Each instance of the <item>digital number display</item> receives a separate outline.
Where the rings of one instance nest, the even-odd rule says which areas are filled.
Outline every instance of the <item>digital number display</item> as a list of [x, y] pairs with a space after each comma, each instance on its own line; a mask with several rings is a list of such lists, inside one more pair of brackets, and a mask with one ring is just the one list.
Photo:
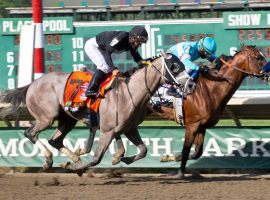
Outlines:
[[214, 37], [214, 34], [201, 34], [203, 33], [194, 34], [190, 33], [192, 34], [187, 34], [171, 35], [164, 35], [165, 43], [165, 45], [174, 45], [181, 42], [194, 41], [198, 41], [202, 38], [206, 36]]
[[270, 40], [270, 29], [246, 29], [244, 30], [239, 30], [238, 35], [238, 39], [241, 41], [246, 41], [263, 40]]
[[53, 51], [46, 51], [45, 61], [54, 62], [52, 61], [58, 62], [62, 61], [62, 55], [60, 51], [55, 51], [51, 50]]
[[50, 65], [46, 65], [46, 72], [61, 72], [62, 70], [62, 65], [60, 64], [48, 64]]
[[[44, 36], [45, 40], [45, 45], [49, 46], [52, 45], [62, 45], [62, 39], [60, 34], [53, 34], [55, 35], [49, 34], [51, 35], [46, 35]], [[14, 38], [14, 45], [19, 45], [20, 43], [20, 36], [18, 35], [17, 34]]]

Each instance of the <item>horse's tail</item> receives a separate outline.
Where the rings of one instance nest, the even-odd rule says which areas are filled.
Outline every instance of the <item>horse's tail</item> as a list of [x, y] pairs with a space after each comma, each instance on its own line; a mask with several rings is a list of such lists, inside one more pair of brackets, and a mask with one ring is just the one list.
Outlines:
[[21, 107], [25, 107], [26, 101], [26, 94], [30, 85], [30, 84], [23, 87], [18, 88], [14, 90], [7, 90], [0, 94], [0, 103], [2, 108], [0, 108], [0, 118], [5, 118], [18, 112], [20, 108]]

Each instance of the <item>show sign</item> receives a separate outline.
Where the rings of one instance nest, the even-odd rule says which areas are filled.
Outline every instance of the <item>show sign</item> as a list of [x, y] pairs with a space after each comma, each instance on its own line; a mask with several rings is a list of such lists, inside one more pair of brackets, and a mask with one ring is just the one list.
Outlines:
[[270, 24], [270, 13], [267, 11], [260, 11], [256, 12], [227, 12], [223, 13], [224, 24], [224, 28], [227, 29], [235, 29], [254, 28], [269, 28]]

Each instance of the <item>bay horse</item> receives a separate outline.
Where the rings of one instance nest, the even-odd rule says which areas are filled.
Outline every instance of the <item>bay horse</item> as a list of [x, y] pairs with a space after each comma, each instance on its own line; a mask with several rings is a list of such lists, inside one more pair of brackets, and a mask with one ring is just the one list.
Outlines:
[[[203, 152], [203, 146], [205, 133], [207, 128], [210, 128], [217, 124], [226, 105], [238, 88], [244, 79], [248, 76], [262, 78], [266, 75], [260, 73], [262, 68], [267, 62], [263, 54], [253, 46], [246, 46], [242, 44], [241, 48], [229, 61], [223, 61], [223, 64], [217, 74], [211, 73], [207, 73], [204, 75], [200, 75], [197, 81], [197, 87], [194, 93], [187, 96], [183, 103], [183, 109], [185, 129], [185, 141], [182, 149], [182, 153], [177, 154], [173, 157], [165, 156], [161, 161], [165, 162], [168, 161], [181, 161], [181, 164], [177, 174], [177, 178], [183, 178], [184, 176], [186, 165], [188, 159], [194, 160], [200, 158]], [[162, 106], [158, 109], [154, 108], [149, 103], [148, 107], [151, 111], [160, 116], [177, 122], [172, 108]], [[193, 144], [195, 145], [195, 152], [190, 156], [190, 150]]]
[[68, 156], [77, 165], [67, 165], [67, 167], [80, 171], [88, 167], [97, 165], [101, 160], [113, 138], [118, 138], [121, 133], [125, 134], [127, 138], [137, 146], [140, 150], [139, 154], [129, 157], [123, 157], [124, 152], [124, 148], [119, 148], [116, 157], [127, 164], [131, 163], [146, 156], [147, 149], [140, 136], [137, 127], [142, 122], [146, 116], [146, 107], [152, 95], [156, 92], [160, 85], [167, 82], [177, 86], [177, 81], [175, 78], [180, 72], [184, 71], [184, 67], [178, 58], [171, 54], [162, 54], [162, 56], [156, 57], [152, 62], [150, 67], [145, 66], [137, 70], [133, 75], [128, 78], [118, 78], [115, 87], [108, 91], [102, 100], [99, 108], [100, 128], [100, 134], [99, 143], [94, 155], [92, 162], [85, 164], [81, 163], [79, 156], [86, 152], [90, 152], [94, 136], [90, 134], [87, 144], [89, 150], [79, 153], [79, 154], [72, 152], [63, 145], [63, 139], [74, 127], [79, 119], [87, 123], [89, 116], [86, 108], [73, 113], [65, 111], [63, 99], [66, 82], [70, 74], [62, 72], [53, 72], [47, 74], [24, 87], [9, 91], [6, 91], [0, 94], [0, 102], [5, 103], [9, 103], [13, 106], [0, 110], [0, 118], [3, 118], [18, 111], [18, 107], [25, 104], [29, 112], [35, 119], [36, 123], [24, 132], [25, 136], [34, 144], [38, 142], [41, 146], [46, 159], [44, 170], [53, 166], [52, 152], [46, 146], [39, 141], [38, 137], [39, 133], [49, 127], [56, 120], [58, 120], [58, 126], [53, 136], [49, 141], [49, 144]]

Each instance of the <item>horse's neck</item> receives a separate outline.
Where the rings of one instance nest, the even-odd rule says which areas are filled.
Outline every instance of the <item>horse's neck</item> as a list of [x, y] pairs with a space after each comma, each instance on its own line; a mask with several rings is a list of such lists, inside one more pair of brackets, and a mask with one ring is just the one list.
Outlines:
[[155, 93], [159, 86], [161, 81], [161, 74], [156, 70], [152, 67], [146, 67], [148, 68], [144, 68], [140, 69], [135, 73], [131, 76], [128, 82], [123, 86], [129, 90], [127, 92], [125, 89], [122, 95], [129, 95], [132, 100], [132, 103], [136, 106], [145, 104], [150, 100], [151, 96]]
[[224, 67], [218, 72], [218, 76], [220, 76], [220, 81], [214, 81], [206, 79], [204, 80], [200, 80], [202, 81], [202, 85], [206, 85], [210, 94], [212, 100], [212, 104], [217, 106], [218, 108], [222, 104], [227, 103], [239, 87], [245, 77], [245, 75], [241, 72], [231, 67], [222, 66]]

